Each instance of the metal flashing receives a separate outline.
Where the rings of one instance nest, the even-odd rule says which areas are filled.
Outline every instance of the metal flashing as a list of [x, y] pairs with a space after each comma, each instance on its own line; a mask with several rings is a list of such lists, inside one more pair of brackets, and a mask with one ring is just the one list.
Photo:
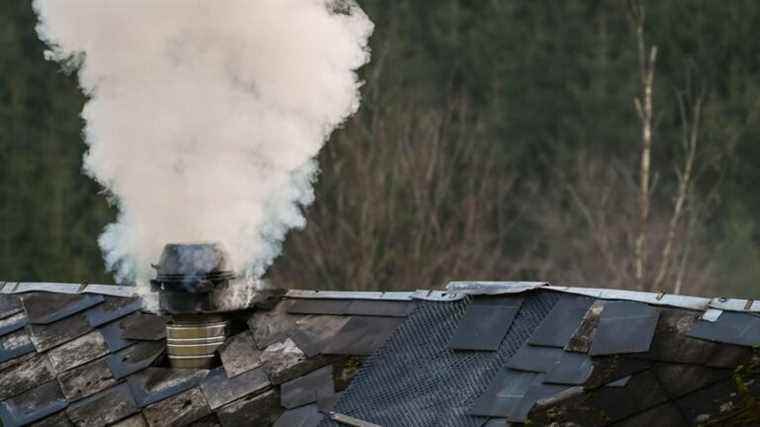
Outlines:
[[305, 299], [368, 300], [399, 301], [410, 301], [414, 300], [435, 301], [457, 301], [463, 299], [466, 295], [447, 291], [429, 290], [418, 290], [413, 292], [351, 291], [333, 291], [303, 290], [291, 289], [284, 296], [291, 299]]
[[629, 353], [640, 353], [648, 351], [652, 342], [660, 313], [658, 309], [645, 304], [629, 301], [610, 301], [605, 304], [601, 314], [591, 346], [589, 354], [593, 356]]
[[457, 281], [451, 282], [447, 285], [447, 291], [458, 294], [473, 295], [496, 295], [520, 293], [545, 287], [549, 285], [547, 282], [534, 282], [526, 281], [510, 282], [488, 281]]

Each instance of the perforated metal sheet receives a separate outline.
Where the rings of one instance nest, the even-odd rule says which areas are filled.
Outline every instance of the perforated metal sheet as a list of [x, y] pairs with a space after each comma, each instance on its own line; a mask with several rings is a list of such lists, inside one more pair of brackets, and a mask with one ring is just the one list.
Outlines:
[[[452, 302], [420, 302], [418, 307], [384, 344], [379, 350], [368, 357], [362, 368], [338, 402], [334, 411], [388, 427], [399, 426], [417, 427], [428, 426], [450, 426], [481, 427], [488, 418], [466, 415], [474, 401], [482, 394], [505, 363], [523, 344], [558, 300], [561, 294], [541, 292], [527, 297], [502, 342], [494, 352], [470, 351], [454, 351], [448, 348], [448, 343], [472, 300]], [[336, 423], [326, 419], [319, 425], [323, 427], [338, 427]]]

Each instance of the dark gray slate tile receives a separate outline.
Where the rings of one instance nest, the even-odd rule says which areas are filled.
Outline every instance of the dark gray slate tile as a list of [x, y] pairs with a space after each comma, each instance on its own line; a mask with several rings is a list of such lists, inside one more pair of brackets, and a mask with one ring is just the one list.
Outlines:
[[2, 319], [0, 319], [0, 337], [15, 331], [24, 327], [28, 323], [27, 318], [25, 313], [20, 312]]
[[140, 342], [110, 355], [106, 357], [106, 362], [110, 369], [116, 379], [120, 379], [146, 368], [152, 364], [165, 350], [165, 345], [161, 342]]
[[652, 368], [660, 383], [670, 397], [673, 398], [679, 397], [706, 386], [710, 384], [715, 383], [730, 377], [735, 372], [730, 369], [717, 369], [709, 368], [697, 365], [658, 363]]
[[414, 310], [415, 304], [413, 301], [392, 301], [370, 300], [352, 300], [318, 299], [298, 299], [289, 301], [287, 312], [295, 314], [349, 315], [377, 316], [390, 317], [405, 317]]
[[156, 315], [147, 313], [136, 312], [120, 320], [119, 324], [123, 332], [123, 338], [138, 340], [163, 340], [166, 336], [166, 324], [163, 318]]
[[563, 352], [553, 369], [549, 371], [544, 379], [546, 383], [570, 385], [580, 385], [585, 384], [590, 377], [594, 368], [591, 357], [583, 353]]
[[274, 424], [274, 427], [317, 427], [324, 417], [319, 411], [316, 404], [311, 404], [298, 408], [285, 411]]
[[523, 345], [506, 363], [506, 367], [518, 370], [545, 373], [554, 369], [561, 356], [565, 353], [561, 348], [549, 347], [543, 347], [528, 345]]
[[564, 349], [568, 351], [583, 353], [588, 353], [591, 347], [592, 341], [596, 332], [600, 317], [604, 308], [605, 301], [595, 300], [586, 312], [582, 320], [568, 342]]
[[124, 332], [119, 323], [119, 321], [115, 321], [102, 326], [98, 330], [103, 336], [108, 347], [111, 352], [115, 352], [134, 344], [134, 341], [127, 340], [124, 336]]
[[51, 363], [57, 373], [61, 373], [96, 359], [108, 353], [109, 350], [103, 337], [98, 331], [93, 331], [89, 333], [52, 349], [47, 352]]
[[333, 377], [333, 366], [326, 366], [310, 373], [282, 384], [280, 389], [281, 395], [281, 403], [283, 407], [290, 409], [310, 403], [316, 402], [321, 399], [328, 398], [335, 394], [335, 389]]
[[328, 413], [334, 411], [337, 402], [344, 393], [343, 391], [338, 393], [334, 393], [326, 397], [320, 397], [317, 401], [317, 405], [320, 411], [324, 413]]
[[197, 388], [193, 388], [182, 393], [155, 403], [147, 407], [143, 412], [147, 421], [149, 426], [183, 426], [188, 425], [210, 414], [210, 409], [202, 392]]
[[471, 304], [467, 309], [465, 316], [461, 319], [449, 343], [449, 348], [455, 350], [495, 351], [503, 339], [510, 327], [513, 320], [519, 311], [519, 307], [511, 306], [489, 305]]
[[2, 339], [0, 339], [0, 371], [16, 366], [36, 356], [36, 351], [35, 353], [34, 348], [28, 338], [26, 335], [26, 339], [30, 351], [17, 357], [15, 356], [9, 359], [4, 359], [5, 354], [3, 350], [2, 343]]
[[10, 295], [0, 294], [0, 319], [2, 319], [20, 312], [23, 311], [23, 307], [19, 298], [17, 295]]
[[226, 340], [225, 344], [218, 350], [225, 371], [228, 377], [233, 377], [261, 366], [260, 351], [256, 347], [250, 331], [245, 331]]
[[155, 402], [171, 397], [199, 385], [207, 376], [210, 371], [204, 370], [184, 370], [154, 367], [150, 367], [136, 373], [128, 377], [127, 381], [131, 392], [138, 406], [143, 407]]
[[187, 425], [189, 427], [221, 427], [221, 422], [220, 422], [216, 413], [211, 413], [206, 416]]
[[538, 401], [556, 396], [570, 388], [569, 386], [543, 383], [542, 380], [543, 374], [539, 374], [534, 383], [528, 390], [510, 415], [506, 417], [507, 421], [515, 423], [526, 423], [529, 413]]
[[244, 425], [252, 427], [269, 427], [277, 420], [282, 412], [282, 409], [279, 404], [279, 397], [276, 390], [270, 390], [261, 394], [248, 396], [235, 401], [217, 410], [217, 414], [221, 424], [225, 427], [235, 427]]
[[474, 403], [473, 407], [467, 412], [471, 415], [491, 417], [508, 417], [517, 413], [520, 409], [520, 403], [528, 391], [541, 376], [536, 373], [520, 371], [504, 368], [497, 375], [489, 385], [485, 392], [478, 397]]
[[755, 407], [748, 407], [746, 402], [750, 396], [756, 398], [760, 392], [760, 383], [756, 380], [744, 384], [747, 388], [745, 392], [739, 392], [735, 379], [731, 378], [703, 388], [676, 400], [676, 405], [687, 420], [690, 425], [714, 425], [718, 426], [743, 425], [753, 425], [751, 421], [747, 424], [735, 418], [738, 411], [745, 411], [756, 416]]
[[248, 321], [248, 325], [252, 332], [254, 340], [258, 349], [262, 350], [275, 342], [281, 341], [288, 337], [290, 333], [296, 326], [296, 322], [306, 316], [301, 315], [287, 314], [287, 302], [281, 302], [269, 311], [255, 311]]
[[718, 342], [748, 346], [755, 346], [760, 345], [760, 318], [749, 313], [731, 312], [723, 312], [716, 322], [712, 322], [700, 320], [695, 323], [688, 335], [692, 337]]
[[495, 351], [510, 328], [512, 322], [519, 311], [523, 299], [516, 297], [477, 297], [467, 308], [465, 315], [460, 321], [449, 342], [448, 348], [456, 350]]
[[44, 418], [65, 408], [68, 404], [63, 395], [56, 381], [50, 381], [7, 400], [0, 402], [0, 421], [4, 427], [13, 427], [25, 425]]
[[532, 335], [528, 342], [533, 345], [548, 346], [564, 348], [566, 346], [583, 319], [586, 312], [593, 302], [591, 298], [576, 296], [563, 296], [555, 305], [551, 312], [549, 313]]
[[142, 414], [143, 413], [137, 413], [114, 424], [110, 427], [146, 427], [148, 426], [147, 422]]
[[606, 303], [600, 317], [598, 326], [589, 352], [592, 356], [597, 355], [606, 355], [645, 352], [649, 350], [659, 318], [659, 310], [646, 304], [628, 301], [612, 301]]
[[59, 376], [58, 380], [64, 395], [68, 400], [73, 401], [86, 397], [105, 389], [115, 384], [115, 380], [106, 362], [105, 357], [71, 370]]
[[35, 354], [33, 357], [26, 360], [14, 367], [0, 372], [0, 400], [4, 400], [27, 391], [49, 381], [55, 379], [55, 374], [47, 358], [47, 354]]
[[298, 320], [295, 327], [290, 333], [290, 337], [306, 355], [308, 357], [312, 357], [322, 353], [324, 349], [338, 332], [343, 328], [350, 319], [350, 317], [344, 316], [322, 315], [310, 315]]
[[670, 403], [666, 403], [636, 415], [613, 424], [610, 426], [617, 427], [631, 427], [652, 426], [685, 427], [689, 425], [675, 406]]
[[21, 329], [8, 334], [0, 338], [0, 366], [6, 368], [16, 364], [13, 360], [20, 357], [33, 352], [35, 350], [31, 340], [25, 329]]
[[214, 410], [232, 401], [247, 395], [255, 393], [262, 392], [271, 386], [268, 378], [265, 372], [262, 368], [252, 370], [232, 378], [227, 378], [223, 369], [219, 368], [211, 371], [208, 376], [201, 384], [201, 388], [212, 410]]
[[137, 406], [127, 384], [121, 384], [109, 389], [104, 390], [89, 397], [74, 403], [66, 410], [67, 414], [72, 421], [78, 426], [93, 427], [100, 427], [118, 421], [138, 412]]
[[369, 354], [378, 349], [403, 321], [403, 318], [379, 317], [354, 316], [340, 329], [325, 347], [323, 350], [323, 354], [354, 355], [362, 355]]
[[596, 357], [592, 359], [594, 366], [590, 376], [584, 384], [588, 388], [600, 387], [625, 377], [642, 372], [651, 368], [652, 362], [646, 360], [617, 355], [610, 356]]
[[139, 310], [142, 306], [142, 302], [140, 298], [136, 297], [132, 298], [128, 298], [108, 296], [104, 296], [104, 302], [93, 307], [86, 312], [88, 321], [92, 327], [97, 327], [125, 316]]
[[687, 336], [689, 332], [697, 321], [698, 313], [693, 311], [669, 308], [662, 308], [651, 346], [648, 352], [637, 354], [633, 357], [638, 357], [665, 362], [696, 364], [705, 364], [716, 351], [719, 344]]
[[104, 301], [103, 296], [91, 294], [78, 294], [74, 295], [57, 293], [46, 293], [40, 292], [21, 295], [21, 300], [30, 322], [36, 324], [48, 324], [80, 312]]
[[64, 411], [61, 411], [57, 413], [49, 416], [45, 418], [32, 424], [31, 423], [31, 427], [69, 427], [73, 425]]
[[69, 317], [47, 325], [41, 324], [30, 324], [27, 328], [30, 334], [31, 340], [38, 352], [42, 352], [59, 345], [72, 340], [89, 332], [94, 329], [89, 325], [85, 313], [79, 313]]
[[263, 366], [267, 373], [271, 382], [277, 385], [331, 363], [339, 359], [338, 357], [331, 357], [321, 356], [313, 358], [307, 358], [305, 354], [297, 346], [292, 339], [288, 338], [281, 342], [274, 343], [262, 351], [261, 356]]

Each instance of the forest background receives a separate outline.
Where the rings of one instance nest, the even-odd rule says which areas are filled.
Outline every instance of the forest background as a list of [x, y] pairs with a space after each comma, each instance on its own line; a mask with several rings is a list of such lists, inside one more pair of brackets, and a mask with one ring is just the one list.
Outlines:
[[[750, 0], [719, 2], [707, 0], [674, 1], [571, 0], [563, 1], [359, 0], [377, 27], [371, 41], [373, 59], [361, 72], [365, 82], [361, 111], [336, 132], [320, 154], [321, 171], [315, 204], [307, 209], [307, 227], [291, 232], [268, 278], [281, 287], [360, 290], [438, 288], [450, 280], [544, 280], [560, 284], [651, 290], [691, 294], [757, 297], [760, 292], [760, 177], [760, 44], [754, 38], [760, 26], [760, 3]], [[85, 101], [74, 78], [43, 58], [43, 48], [34, 31], [36, 20], [28, 1], [0, 1], [0, 280], [112, 283], [97, 245], [97, 236], [116, 214], [96, 184], [81, 173], [83, 122], [79, 115]]]

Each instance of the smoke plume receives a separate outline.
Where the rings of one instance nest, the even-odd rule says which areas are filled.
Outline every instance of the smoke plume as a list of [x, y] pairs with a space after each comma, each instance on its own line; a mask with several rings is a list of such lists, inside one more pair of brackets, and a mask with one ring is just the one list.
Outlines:
[[312, 186], [319, 168], [314, 158], [333, 130], [358, 109], [360, 84], [355, 71], [369, 60], [368, 40], [374, 25], [352, 0], [35, 0], [33, 4], [39, 18], [37, 32], [49, 48], [45, 56], [77, 71], [81, 87], [89, 99], [81, 113], [86, 122], [84, 138], [88, 145], [83, 170], [105, 188], [119, 209], [118, 221], [107, 226], [99, 240], [108, 268], [115, 272], [118, 280], [143, 283], [154, 274], [149, 264], [157, 260], [165, 242], [221, 242], [235, 271], [250, 278], [260, 278], [278, 254], [288, 229], [305, 225], [301, 208], [314, 201]]

